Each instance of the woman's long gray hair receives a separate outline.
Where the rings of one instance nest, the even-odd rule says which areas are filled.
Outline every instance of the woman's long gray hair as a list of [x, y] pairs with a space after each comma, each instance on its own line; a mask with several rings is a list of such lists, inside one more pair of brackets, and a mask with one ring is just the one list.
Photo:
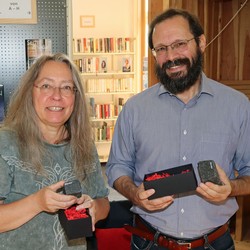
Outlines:
[[45, 55], [40, 57], [23, 76], [19, 85], [11, 97], [10, 101], [4, 122], [4, 129], [10, 129], [16, 133], [19, 145], [20, 155], [23, 161], [28, 161], [34, 167], [36, 171], [40, 173], [44, 171], [42, 164], [42, 158], [49, 155], [49, 152], [45, 152], [43, 137], [39, 129], [38, 125], [36, 112], [33, 105], [32, 97], [33, 85], [45, 63], [49, 61], [62, 62], [66, 64], [72, 73], [74, 83], [77, 90], [75, 93], [75, 102], [73, 111], [65, 126], [68, 132], [69, 138], [70, 152], [72, 159], [72, 165], [77, 176], [83, 177], [87, 166], [93, 165], [90, 163], [94, 160], [93, 155], [93, 142], [91, 125], [89, 117], [88, 107], [81, 80], [79, 73], [73, 62], [65, 55], [61, 53], [58, 53], [54, 55]]

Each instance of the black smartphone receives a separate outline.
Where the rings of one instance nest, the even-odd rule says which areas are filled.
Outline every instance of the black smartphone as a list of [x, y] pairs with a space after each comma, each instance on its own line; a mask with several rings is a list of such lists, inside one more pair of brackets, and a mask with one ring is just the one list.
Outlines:
[[223, 183], [220, 179], [218, 172], [216, 168], [215, 162], [212, 160], [205, 160], [207, 161], [202, 161], [198, 162], [198, 170], [201, 181], [201, 182], [205, 183], [206, 182], [211, 182], [218, 185], [223, 185]]

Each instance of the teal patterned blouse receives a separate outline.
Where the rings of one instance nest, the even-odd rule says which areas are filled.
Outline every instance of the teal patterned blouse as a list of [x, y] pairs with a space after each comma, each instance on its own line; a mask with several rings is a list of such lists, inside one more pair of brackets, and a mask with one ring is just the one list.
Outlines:
[[[23, 198], [35, 192], [44, 187], [62, 180], [68, 181], [76, 178], [69, 160], [69, 144], [65, 143], [56, 145], [46, 144], [47, 149], [50, 154], [50, 159], [46, 159], [42, 162], [46, 171], [46, 176], [38, 174], [33, 170], [31, 164], [22, 161], [19, 156], [15, 137], [10, 132], [4, 131], [0, 131], [0, 200], [4, 200], [4, 203], [9, 203]], [[86, 243], [84, 238], [67, 241], [63, 230], [59, 222], [57, 213], [53, 214], [43, 212], [17, 229], [4, 233], [0, 233], [0, 249], [10, 250], [23, 249], [27, 250], [42, 249], [46, 250], [77, 249], [86, 249]], [[109, 192], [104, 182], [100, 165], [97, 153], [95, 148], [95, 161], [89, 169], [87, 176], [81, 184], [82, 188], [82, 192], [87, 194], [94, 198], [107, 197]]]

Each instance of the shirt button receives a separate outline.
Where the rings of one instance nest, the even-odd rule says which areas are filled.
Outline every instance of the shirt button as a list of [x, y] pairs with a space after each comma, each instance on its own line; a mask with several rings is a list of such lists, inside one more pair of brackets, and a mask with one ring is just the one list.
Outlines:
[[184, 209], [182, 207], [181, 211], [182, 215], [184, 213]]
[[181, 231], [180, 236], [183, 237], [184, 233], [182, 232]]
[[187, 130], [184, 130], [183, 133], [185, 136], [187, 134]]
[[183, 161], [186, 161], [186, 156], [184, 156], [183, 159]]

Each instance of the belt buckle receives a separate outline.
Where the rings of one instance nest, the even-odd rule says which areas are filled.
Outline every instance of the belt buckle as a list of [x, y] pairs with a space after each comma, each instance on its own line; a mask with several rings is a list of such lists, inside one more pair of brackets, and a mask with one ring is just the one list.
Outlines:
[[178, 245], [182, 246], [186, 245], [187, 247], [187, 249], [191, 249], [192, 246], [190, 242], [189, 243], [187, 242], [183, 242], [182, 240], [178, 240], [176, 241]]

